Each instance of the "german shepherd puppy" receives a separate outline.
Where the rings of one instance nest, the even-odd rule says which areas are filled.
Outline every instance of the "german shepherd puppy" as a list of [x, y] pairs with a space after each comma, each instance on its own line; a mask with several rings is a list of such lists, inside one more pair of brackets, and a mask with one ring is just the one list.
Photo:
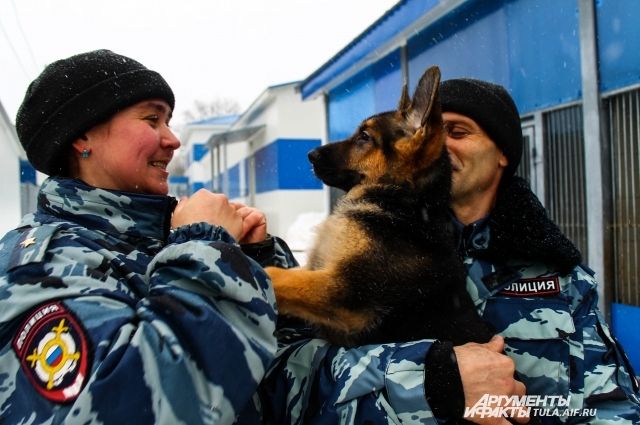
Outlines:
[[378, 114], [364, 120], [353, 135], [346, 140], [321, 146], [308, 154], [315, 173], [325, 184], [339, 188], [347, 192], [331, 215], [319, 226], [316, 240], [304, 268], [284, 269], [269, 266], [266, 270], [273, 282], [279, 313], [300, 318], [318, 327], [322, 336], [340, 345], [355, 345], [430, 338], [448, 340], [457, 345], [471, 341], [487, 342], [493, 334], [478, 315], [465, 288], [466, 271], [456, 252], [448, 212], [451, 182], [451, 165], [445, 145], [446, 138], [438, 97], [440, 70], [432, 66], [423, 75], [411, 100], [405, 85], [397, 110]]

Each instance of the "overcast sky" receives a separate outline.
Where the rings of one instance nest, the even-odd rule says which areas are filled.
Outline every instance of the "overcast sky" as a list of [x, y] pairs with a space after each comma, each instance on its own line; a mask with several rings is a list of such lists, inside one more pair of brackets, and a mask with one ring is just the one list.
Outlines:
[[184, 110], [190, 108], [196, 99], [205, 101], [217, 98], [229, 98], [237, 100], [243, 110], [269, 86], [304, 79], [338, 52], [395, 4], [396, 0], [56, 0], [0, 0], [0, 53], [2, 60], [0, 70], [0, 100], [13, 121], [26, 88], [47, 63], [81, 52], [102, 48], [106, 48], [133, 58], [162, 74], [176, 93], [176, 110], [173, 116], [179, 120]]

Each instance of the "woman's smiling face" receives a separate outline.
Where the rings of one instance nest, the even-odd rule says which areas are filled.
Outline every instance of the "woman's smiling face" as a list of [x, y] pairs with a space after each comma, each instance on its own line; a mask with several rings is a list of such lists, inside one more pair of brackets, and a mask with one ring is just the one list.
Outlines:
[[166, 195], [168, 191], [168, 173], [166, 169], [174, 153], [181, 143], [169, 127], [172, 110], [164, 100], [155, 99], [140, 102], [118, 112], [108, 121], [93, 128], [86, 133], [86, 139], [78, 139], [74, 144], [75, 151], [80, 152], [84, 149], [90, 149], [90, 155], [86, 158], [78, 158], [78, 177], [89, 185], [106, 189], [152, 194]]

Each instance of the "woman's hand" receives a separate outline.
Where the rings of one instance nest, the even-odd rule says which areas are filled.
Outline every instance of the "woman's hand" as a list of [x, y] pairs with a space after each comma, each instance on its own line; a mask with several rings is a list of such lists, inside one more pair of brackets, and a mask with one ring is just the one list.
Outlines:
[[255, 208], [238, 203], [232, 203], [239, 215], [242, 217], [243, 223], [242, 235], [238, 241], [242, 244], [255, 243], [264, 241], [267, 235], [267, 223], [265, 214], [261, 211]]
[[238, 211], [237, 207], [230, 203], [226, 195], [217, 193], [213, 193], [204, 189], [200, 189], [190, 197], [186, 197], [180, 200], [174, 211], [171, 222], [172, 228], [202, 222], [223, 227], [229, 234], [239, 241], [242, 239], [245, 233], [242, 215]]

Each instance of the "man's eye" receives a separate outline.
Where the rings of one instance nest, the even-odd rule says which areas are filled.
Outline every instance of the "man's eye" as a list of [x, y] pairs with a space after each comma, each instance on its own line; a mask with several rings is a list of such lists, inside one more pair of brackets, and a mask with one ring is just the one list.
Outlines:
[[446, 131], [449, 137], [450, 137], [454, 139], [461, 139], [465, 137], [470, 133], [464, 129], [457, 127], [446, 127]]

